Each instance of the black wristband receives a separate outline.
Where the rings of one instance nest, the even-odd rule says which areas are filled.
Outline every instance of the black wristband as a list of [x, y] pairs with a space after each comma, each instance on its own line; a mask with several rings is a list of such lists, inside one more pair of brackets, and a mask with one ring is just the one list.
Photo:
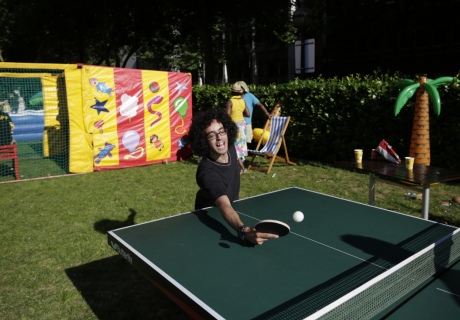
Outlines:
[[237, 231], [238, 238], [241, 240], [245, 240], [245, 235], [244, 230], [246, 227], [247, 226], [243, 225], [239, 227]]

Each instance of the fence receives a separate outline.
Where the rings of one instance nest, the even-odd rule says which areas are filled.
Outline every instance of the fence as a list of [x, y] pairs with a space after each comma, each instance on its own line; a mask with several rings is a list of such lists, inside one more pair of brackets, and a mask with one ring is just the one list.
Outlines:
[[[6, 68], [0, 65], [0, 101], [4, 112], [8, 113], [14, 125], [13, 138], [17, 143], [20, 175], [21, 179], [26, 179], [66, 174], [69, 170], [69, 151], [68, 128], [69, 120], [66, 108], [67, 104], [65, 81], [62, 76], [66, 66], [52, 65], [45, 69], [36, 69]], [[0, 181], [15, 180], [15, 173], [11, 161], [0, 161]]]

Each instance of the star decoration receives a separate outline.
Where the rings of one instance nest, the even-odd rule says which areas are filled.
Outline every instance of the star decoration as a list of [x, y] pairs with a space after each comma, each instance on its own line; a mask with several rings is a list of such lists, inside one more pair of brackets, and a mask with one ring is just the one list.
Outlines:
[[102, 101], [102, 102], [95, 98], [95, 104], [91, 106], [91, 108], [97, 110], [99, 116], [100, 112], [109, 112], [109, 111], [106, 107], [105, 109], [105, 104], [106, 104], [108, 100]]
[[184, 82], [186, 83], [181, 83], [176, 81], [176, 90], [180, 92], [179, 93], [180, 95], [181, 91], [186, 90], [188, 89], [186, 85], [188, 83]]

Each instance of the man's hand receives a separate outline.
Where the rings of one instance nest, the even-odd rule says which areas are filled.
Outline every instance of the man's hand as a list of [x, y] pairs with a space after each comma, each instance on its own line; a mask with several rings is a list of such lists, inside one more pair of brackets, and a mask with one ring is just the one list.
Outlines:
[[[225, 194], [216, 200], [216, 205], [220, 211], [223, 218], [234, 230], [238, 230], [240, 226], [244, 225], [240, 218], [238, 214], [233, 208], [228, 197]], [[270, 239], [275, 239], [279, 237], [277, 234], [264, 233], [256, 231], [255, 227], [245, 227], [244, 231], [245, 239], [253, 244], [262, 245], [266, 241]]]
[[271, 239], [275, 239], [279, 238], [279, 236], [275, 234], [258, 232], [254, 227], [246, 227], [244, 231], [245, 235], [245, 239], [254, 244], [261, 245], [266, 241], [270, 240]]

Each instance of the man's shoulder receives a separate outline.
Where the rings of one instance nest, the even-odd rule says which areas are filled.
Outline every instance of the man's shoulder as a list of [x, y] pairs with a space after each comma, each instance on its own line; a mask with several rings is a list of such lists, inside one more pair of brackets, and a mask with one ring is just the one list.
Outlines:
[[259, 102], [259, 100], [255, 95], [251, 93], [247, 93], [246, 95], [245, 93], [245, 99], [247, 96], [247, 99], [255, 104]]

